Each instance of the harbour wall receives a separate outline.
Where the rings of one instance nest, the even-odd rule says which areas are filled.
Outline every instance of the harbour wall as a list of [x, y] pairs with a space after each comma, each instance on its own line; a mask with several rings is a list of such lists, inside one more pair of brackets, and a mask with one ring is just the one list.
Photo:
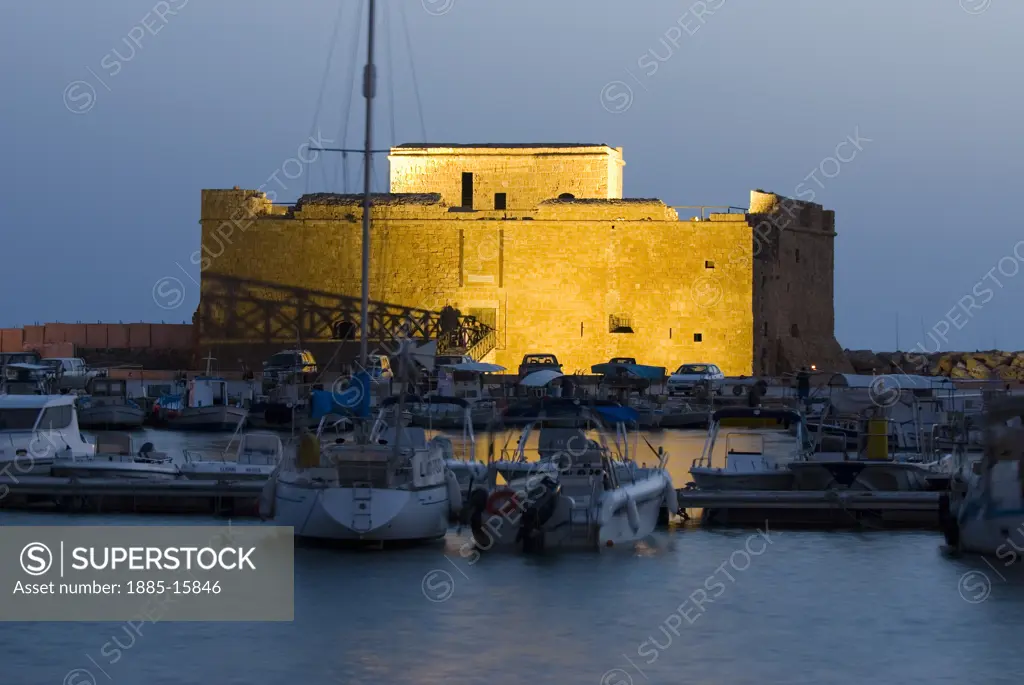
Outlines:
[[196, 362], [197, 345], [196, 328], [190, 324], [112, 323], [48, 323], [17, 328], [0, 328], [0, 351], [5, 353], [29, 351], [37, 351], [44, 357], [85, 357], [90, 364], [101, 365], [134, 364], [152, 368], [192, 368]]

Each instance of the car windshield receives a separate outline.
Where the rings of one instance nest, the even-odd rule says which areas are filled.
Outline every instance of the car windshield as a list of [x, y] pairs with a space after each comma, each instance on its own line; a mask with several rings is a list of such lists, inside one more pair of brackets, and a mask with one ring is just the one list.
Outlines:
[[0, 430], [30, 430], [34, 427], [39, 414], [39, 410], [32, 408], [13, 408], [0, 410]]
[[301, 364], [301, 360], [298, 354], [292, 353], [279, 353], [272, 356], [268, 362], [268, 366], [273, 367], [289, 367]]
[[554, 365], [558, 363], [553, 355], [527, 355], [523, 363], [532, 364], [541, 364]]
[[675, 373], [681, 375], [685, 375], [702, 374], [706, 373], [710, 370], [707, 365], [699, 364], [685, 364], [678, 368]]

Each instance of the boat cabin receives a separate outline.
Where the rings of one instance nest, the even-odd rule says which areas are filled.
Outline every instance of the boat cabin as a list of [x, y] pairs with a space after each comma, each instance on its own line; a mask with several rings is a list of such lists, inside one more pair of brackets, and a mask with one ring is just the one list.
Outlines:
[[94, 398], [110, 398], [127, 399], [128, 395], [127, 386], [127, 381], [123, 379], [114, 379], [103, 377], [97, 377], [90, 380], [87, 386], [87, 391], [90, 396]]
[[185, 406], [189, 408], [216, 406], [225, 406], [229, 404], [227, 388], [227, 382], [219, 378], [200, 376], [190, 382], [187, 390]]
[[28, 455], [37, 461], [56, 456], [90, 456], [94, 450], [93, 446], [87, 443], [80, 433], [74, 395], [0, 395], [0, 433], [7, 434], [0, 444], [0, 460], [14, 459]]

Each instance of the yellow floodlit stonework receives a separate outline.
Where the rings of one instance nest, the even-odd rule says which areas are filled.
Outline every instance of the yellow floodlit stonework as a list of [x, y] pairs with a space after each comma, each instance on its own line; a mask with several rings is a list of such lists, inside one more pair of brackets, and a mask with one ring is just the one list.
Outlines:
[[[496, 326], [498, 346], [484, 358], [515, 370], [525, 353], [553, 352], [570, 372], [619, 356], [635, 357], [639, 363], [674, 367], [687, 362], [715, 362], [728, 374], [772, 373], [812, 363], [822, 369], [842, 367], [842, 353], [833, 336], [834, 214], [817, 206], [753, 190], [748, 211], [675, 209], [656, 199], [622, 199], [622, 149], [601, 145], [402, 145], [390, 153], [391, 194], [374, 196], [371, 241], [371, 300], [437, 310], [447, 304]], [[202, 196], [203, 272], [316, 291], [359, 296], [362, 204], [360, 196], [319, 194], [304, 197], [294, 206], [275, 205], [253, 190], [204, 190]], [[243, 345], [267, 342], [240, 337], [230, 343]]]

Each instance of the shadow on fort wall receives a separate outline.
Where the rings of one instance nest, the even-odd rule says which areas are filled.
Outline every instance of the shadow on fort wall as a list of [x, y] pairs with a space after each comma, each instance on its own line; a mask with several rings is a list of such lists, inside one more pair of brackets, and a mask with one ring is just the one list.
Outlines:
[[[302, 348], [312, 351], [322, 369], [341, 370], [358, 358], [360, 346], [359, 335], [362, 306], [361, 298], [329, 292], [301, 288], [213, 273], [203, 273], [201, 300], [196, 319], [199, 329], [199, 356], [214, 355], [221, 371], [241, 370], [243, 364], [251, 370], [259, 370], [268, 356], [286, 349]], [[450, 307], [437, 311], [371, 300], [368, 309], [368, 337], [370, 351], [386, 354], [400, 337], [420, 341], [437, 340], [439, 353], [464, 353], [478, 359], [493, 348], [495, 336], [492, 328]]]

